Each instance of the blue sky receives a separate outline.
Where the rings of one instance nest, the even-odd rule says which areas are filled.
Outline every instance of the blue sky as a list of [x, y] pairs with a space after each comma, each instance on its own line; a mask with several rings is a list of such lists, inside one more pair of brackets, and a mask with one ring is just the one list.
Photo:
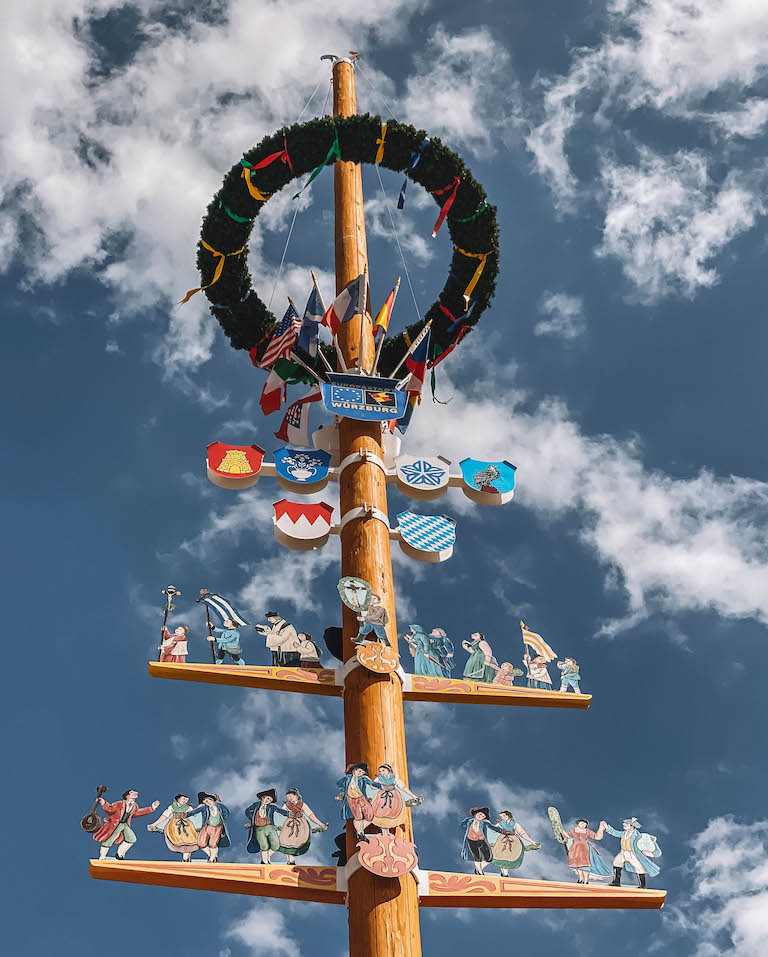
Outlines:
[[[313, 635], [338, 622], [338, 544], [309, 555], [282, 551], [271, 536], [271, 505], [284, 494], [267, 480], [242, 495], [216, 488], [205, 479], [204, 447], [215, 440], [274, 448], [279, 415], [265, 422], [257, 404], [264, 376], [228, 346], [200, 295], [180, 310], [174, 304], [195, 283], [195, 245], [204, 209], [227, 168], [266, 133], [295, 120], [320, 81], [308, 114], [322, 113], [329, 72], [320, 54], [360, 49], [362, 69], [399, 118], [427, 128], [464, 156], [500, 211], [501, 272], [495, 304], [437, 378], [441, 406], [424, 401], [403, 445], [407, 452], [508, 459], [518, 466], [517, 498], [503, 510], [482, 509], [455, 490], [430, 507], [458, 520], [455, 557], [437, 568], [396, 556], [399, 624], [443, 625], [457, 643], [479, 628], [500, 657], [518, 660], [520, 616], [562, 653], [577, 656], [594, 703], [587, 714], [442, 705], [406, 707], [411, 784], [426, 799], [413, 818], [423, 867], [461, 871], [459, 822], [472, 803], [511, 808], [542, 850], [525, 858], [527, 876], [570, 879], [545, 810], [614, 823], [634, 813], [663, 846], [662, 873], [653, 883], [670, 891], [663, 913], [424, 912], [424, 953], [519, 947], [532, 956], [661, 953], [678, 957], [759, 957], [768, 931], [768, 823], [755, 798], [768, 784], [762, 753], [768, 580], [765, 410], [765, 150], [768, 125], [768, 15], [750, 0], [609, 0], [523, 4], [342, 0], [331, 9], [305, 1], [268, 4], [40, 0], [4, 6], [0, 248], [5, 416], [6, 778], [31, 806], [5, 837], [11, 885], [3, 897], [5, 939], [14, 953], [190, 954], [340, 957], [347, 952], [344, 909], [95, 882], [86, 873], [95, 846], [77, 824], [103, 782], [113, 797], [129, 786], [165, 806], [178, 790], [216, 789], [233, 810], [237, 835], [243, 809], [261, 788], [297, 786], [331, 829], [312, 845], [313, 861], [329, 862], [338, 816], [333, 784], [344, 765], [340, 702], [148, 679], [166, 583], [182, 588], [176, 621], [191, 625], [191, 660], [207, 660], [196, 591], [206, 585], [235, 597], [256, 622], [270, 606]], [[328, 301], [332, 290], [331, 176], [325, 173], [305, 193], [274, 301], [305, 300], [313, 267]], [[447, 235], [432, 241], [433, 202], [413, 187], [399, 222], [418, 307], [425, 309], [443, 283], [450, 253]], [[265, 299], [273, 287], [293, 207], [282, 193], [261, 214], [248, 257], [256, 288]], [[371, 170], [364, 173], [373, 299], [382, 301], [401, 269]], [[164, 858], [165, 842], [141, 829], [133, 857]], [[412, 321], [415, 306], [403, 287], [391, 328]], [[365, 81], [358, 79], [360, 109], [380, 110]], [[246, 660], [267, 663], [264, 647], [252, 636]], [[221, 859], [246, 859], [241, 841]], [[393, 489], [390, 511], [410, 507]], [[394, 174], [384, 178], [391, 199], [400, 185]]]

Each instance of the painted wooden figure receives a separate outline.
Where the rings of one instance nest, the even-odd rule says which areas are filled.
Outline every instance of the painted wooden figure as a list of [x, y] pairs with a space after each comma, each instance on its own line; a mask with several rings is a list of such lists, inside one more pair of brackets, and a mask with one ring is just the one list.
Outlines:
[[469, 654], [469, 658], [464, 668], [463, 676], [467, 679], [482, 682], [492, 683], [499, 668], [498, 663], [493, 655], [492, 650], [482, 633], [476, 632], [471, 635], [470, 641], [462, 641], [462, 646]]
[[191, 854], [201, 849], [198, 844], [198, 830], [191, 818], [193, 811], [189, 797], [182, 793], [178, 793], [156, 821], [146, 826], [149, 832], [164, 833], [166, 844], [170, 851], [182, 854], [182, 862], [188, 862], [191, 858]]
[[251, 854], [260, 853], [262, 862], [266, 864], [270, 863], [273, 854], [281, 849], [280, 832], [282, 826], [289, 817], [290, 812], [277, 806], [277, 796], [275, 788], [260, 791], [256, 796], [257, 800], [245, 810], [246, 822], [245, 827], [249, 829], [249, 836], [246, 850]]
[[515, 819], [510, 810], [501, 811], [494, 827], [489, 830], [489, 839], [494, 829], [498, 833], [492, 845], [492, 863], [498, 867], [502, 876], [508, 876], [510, 870], [519, 868], [522, 864], [526, 852], [539, 850], [542, 845], [533, 841], [521, 826]]
[[555, 839], [563, 845], [566, 851], [569, 865], [577, 875], [577, 883], [588, 884], [591, 877], [600, 880], [611, 876], [611, 868], [604, 862], [593, 842], [602, 840], [605, 829], [602, 823], [596, 832], [590, 829], [588, 820], [582, 818], [576, 820], [573, 828], [568, 831], [564, 830], [557, 808], [549, 807], [548, 812]]
[[370, 778], [368, 764], [363, 762], [348, 765], [344, 776], [337, 781], [336, 785], [339, 790], [335, 800], [343, 801], [341, 815], [343, 820], [351, 820], [359, 839], [363, 838], [366, 826], [373, 821], [374, 811], [371, 803], [375, 796], [375, 792], [382, 788], [382, 784]]
[[423, 796], [414, 794], [395, 773], [389, 764], [379, 765], [377, 776], [372, 780], [380, 785], [380, 789], [374, 797], [371, 805], [373, 813], [371, 823], [386, 831], [391, 831], [404, 823], [407, 813], [406, 808], [417, 806], [423, 803]]
[[212, 627], [213, 634], [209, 635], [208, 641], [216, 644], [216, 658], [218, 664], [224, 664], [228, 654], [235, 664], [244, 666], [245, 662], [242, 656], [241, 636], [236, 621], [226, 617], [223, 621], [223, 627]]
[[386, 633], [386, 627], [388, 623], [388, 614], [381, 600], [381, 596], [372, 592], [367, 609], [357, 616], [360, 625], [357, 636], [353, 640], [356, 644], [371, 639], [367, 637], [373, 632], [377, 641], [386, 646], [391, 644]]
[[190, 629], [185, 625], [181, 625], [176, 628], [172, 634], [167, 627], [163, 626], [162, 632], [163, 638], [160, 648], [160, 662], [172, 662], [185, 663], [188, 652], [188, 646], [187, 637]]
[[474, 870], [476, 874], [483, 874], [486, 866], [492, 861], [492, 852], [489, 840], [489, 830], [493, 830], [490, 820], [490, 810], [487, 806], [470, 808], [468, 816], [462, 822], [463, 835], [462, 854], [463, 860], [474, 862]]
[[514, 687], [514, 678], [523, 674], [522, 670], [513, 666], [510, 662], [503, 662], [499, 667], [493, 680], [493, 684], [500, 685], [506, 687]]
[[655, 836], [641, 832], [641, 825], [636, 817], [623, 820], [622, 830], [615, 829], [602, 820], [601, 825], [605, 832], [620, 839], [620, 849], [613, 861], [614, 878], [609, 886], [620, 886], [623, 869], [636, 874], [639, 887], [645, 889], [647, 875], [654, 877], [660, 873], [660, 869], [653, 859], [663, 855]]
[[404, 639], [408, 645], [414, 660], [414, 674], [432, 677], [444, 676], [442, 660], [434, 643], [419, 624], [410, 624], [409, 629], [409, 634], [405, 635]]
[[430, 655], [439, 659], [442, 676], [450, 678], [453, 667], [453, 663], [455, 649], [453, 643], [448, 637], [444, 629], [439, 627], [435, 627], [429, 632], [430, 646]]
[[528, 684], [529, 688], [535, 688], [543, 690], [552, 690], [552, 684], [550, 675], [546, 666], [546, 659], [541, 655], [537, 655], [532, 658], [527, 652], [523, 658], [527, 671]]
[[138, 804], [138, 791], [129, 789], [122, 793], [122, 800], [111, 803], [100, 797], [99, 802], [106, 814], [106, 820], [93, 835], [93, 839], [101, 844], [99, 860], [106, 859], [109, 849], [116, 844], [116, 859], [124, 860], [128, 851], [137, 839], [131, 825], [134, 818], [151, 814], [159, 805], [159, 801], [155, 801], [148, 807], [140, 808]]
[[282, 825], [279, 835], [279, 851], [286, 855], [288, 863], [294, 864], [296, 857], [306, 853], [310, 847], [313, 833], [321, 832], [327, 830], [328, 824], [319, 820], [309, 806], [304, 802], [298, 789], [292, 788], [286, 791], [285, 800], [282, 810], [288, 812], [287, 818]]
[[561, 681], [560, 692], [566, 692], [570, 688], [576, 693], [580, 693], [580, 678], [579, 667], [575, 659], [567, 656], [563, 661], [557, 661], [557, 666], [561, 673]]
[[320, 660], [320, 651], [317, 645], [313, 640], [311, 634], [307, 633], [298, 633], [297, 640], [298, 638], [300, 658], [299, 665], [302, 669], [317, 670], [322, 668]]
[[212, 794], [205, 792], [198, 792], [198, 806], [191, 812], [191, 816], [198, 830], [198, 848], [205, 851], [211, 864], [217, 862], [220, 847], [225, 848], [230, 847], [231, 843], [226, 824], [230, 811], [228, 807], [222, 803], [218, 794]]
[[299, 667], [301, 658], [301, 647], [295, 627], [282, 617], [275, 611], [269, 611], [264, 614], [269, 625], [256, 625], [256, 630], [266, 637], [266, 647], [272, 654], [272, 667]]

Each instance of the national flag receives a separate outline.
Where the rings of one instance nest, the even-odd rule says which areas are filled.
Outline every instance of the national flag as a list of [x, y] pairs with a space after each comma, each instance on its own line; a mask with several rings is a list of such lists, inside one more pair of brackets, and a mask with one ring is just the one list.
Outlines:
[[423, 386], [429, 353], [429, 347], [431, 334], [431, 330], [428, 329], [426, 334], [413, 351], [406, 357], [406, 365], [411, 374], [406, 384], [405, 389], [410, 393], [420, 393]]
[[273, 366], [277, 359], [289, 357], [297, 338], [301, 325], [301, 319], [293, 305], [289, 300], [289, 307], [276, 328], [272, 338], [263, 354], [261, 362], [261, 368], [265, 369]]
[[289, 359], [281, 358], [276, 360], [265, 383], [260, 400], [260, 405], [264, 415], [268, 415], [280, 408], [282, 404], [286, 384], [297, 384], [303, 382], [313, 382], [314, 380], [303, 368]]
[[298, 340], [297, 345], [313, 356], [317, 355], [319, 326], [323, 319], [326, 310], [313, 273], [313, 288], [306, 305]]
[[399, 277], [395, 286], [388, 296], [384, 304], [377, 315], [373, 327], [373, 337], [377, 337], [380, 332], [386, 335], [393, 307], [399, 289], [400, 281]]
[[349, 283], [339, 294], [323, 316], [322, 324], [329, 328], [333, 336], [336, 336], [342, 323], [350, 321], [354, 316], [360, 313], [360, 297], [362, 274]]
[[239, 614], [231, 603], [220, 595], [212, 593], [202, 595], [201, 600], [219, 615], [222, 621], [229, 619], [235, 622], [235, 624], [242, 627], [247, 626], [247, 621]]
[[465, 325], [460, 328], [459, 333], [454, 342], [441, 353], [431, 360], [428, 364], [428, 369], [433, 369], [454, 350], [465, 334], [470, 329], [470, 325]]
[[534, 655], [541, 655], [547, 663], [557, 658], [557, 654], [541, 636], [529, 630], [524, 622], [520, 621], [520, 625], [524, 644], [529, 647], [534, 651]]
[[405, 434], [410, 424], [415, 407], [420, 404], [421, 398], [420, 392], [409, 392], [408, 401], [404, 415], [399, 419], [393, 421], [396, 428], [401, 434]]
[[291, 446], [309, 447], [311, 444], [309, 431], [310, 419], [310, 404], [321, 400], [321, 391], [319, 386], [315, 386], [307, 394], [290, 405], [286, 411], [283, 421], [278, 431], [274, 433], [275, 437], [286, 442]]

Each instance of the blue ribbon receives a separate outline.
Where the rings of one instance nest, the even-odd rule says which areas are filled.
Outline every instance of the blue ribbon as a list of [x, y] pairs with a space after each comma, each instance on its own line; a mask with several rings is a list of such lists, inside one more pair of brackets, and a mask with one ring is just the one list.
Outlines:
[[[412, 171], [421, 159], [423, 149], [429, 144], [429, 137], [425, 137], [417, 151], [414, 151], [411, 156], [411, 163], [407, 171], [408, 172]], [[398, 210], [404, 208], [405, 195], [408, 179], [407, 173], [400, 191], [397, 206]]]

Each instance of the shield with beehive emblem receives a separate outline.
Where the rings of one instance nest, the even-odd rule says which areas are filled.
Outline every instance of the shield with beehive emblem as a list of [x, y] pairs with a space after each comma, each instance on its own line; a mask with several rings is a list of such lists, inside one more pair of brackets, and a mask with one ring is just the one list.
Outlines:
[[207, 474], [210, 481], [223, 488], [242, 489], [252, 486], [258, 481], [265, 451], [257, 445], [243, 446], [228, 445], [217, 441], [207, 446]]

